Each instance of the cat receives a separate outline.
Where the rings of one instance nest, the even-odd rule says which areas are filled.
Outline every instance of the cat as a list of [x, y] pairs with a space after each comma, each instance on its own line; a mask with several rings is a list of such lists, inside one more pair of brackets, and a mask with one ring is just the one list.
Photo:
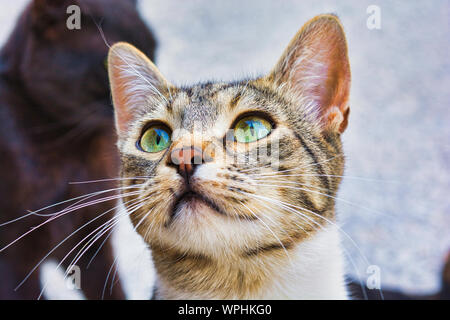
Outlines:
[[[33, 215], [12, 223], [6, 223], [26, 214], [28, 210], [35, 210], [54, 203], [98, 191], [98, 185], [86, 184], [68, 184], [72, 182], [116, 177], [118, 168], [118, 158], [110, 147], [116, 140], [106, 65], [108, 49], [103, 40], [98, 25], [109, 42], [127, 41], [137, 46], [153, 59], [157, 41], [138, 14], [135, 1], [129, 0], [34, 0], [26, 7], [0, 54], [0, 134], [1, 172], [2, 182], [0, 186], [0, 247], [4, 248], [15, 239], [49, 218]], [[38, 270], [26, 277], [47, 253], [58, 262], [85, 237], [112, 216], [114, 212], [98, 217], [101, 212], [111, 209], [114, 203], [110, 201], [91, 207], [82, 208], [75, 213], [54, 220], [28, 234], [0, 254], [0, 299], [35, 299], [39, 297], [41, 290]], [[114, 261], [109, 239], [86, 270], [90, 258], [94, 256], [97, 248], [93, 246], [77, 263], [81, 271], [81, 287], [87, 299], [101, 299], [106, 277]], [[81, 30], [70, 30], [66, 27], [67, 9], [71, 5], [78, 5], [81, 10]], [[117, 276], [114, 288], [106, 292], [104, 298], [121, 299], [125, 297]], [[66, 236], [94, 218], [98, 218], [65, 242], [61, 242]], [[106, 189], [115, 187], [115, 182], [107, 181], [101, 185]], [[28, 279], [18, 290], [14, 290], [24, 279]], [[67, 267], [72, 259], [66, 259], [62, 266]], [[50, 252], [59, 243], [58, 250]], [[55, 211], [43, 211], [40, 213], [50, 213]]]
[[168, 82], [144, 53], [126, 43], [115, 44], [109, 51], [108, 69], [114, 108], [121, 168], [122, 201], [136, 230], [151, 248], [157, 275], [155, 299], [347, 299], [340, 231], [336, 223], [334, 199], [344, 171], [344, 159], [341, 137], [347, 126], [349, 115], [349, 96], [351, 77], [346, 40], [342, 25], [336, 15], [324, 14], [309, 20], [295, 36], [272, 71], [267, 76], [228, 83], [208, 82], [186, 87], [177, 87]]

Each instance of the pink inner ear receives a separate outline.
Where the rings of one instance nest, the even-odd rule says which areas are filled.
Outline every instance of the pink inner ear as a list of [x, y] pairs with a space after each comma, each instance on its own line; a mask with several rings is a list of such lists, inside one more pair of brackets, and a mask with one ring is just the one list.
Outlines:
[[141, 52], [129, 44], [118, 42], [110, 50], [108, 58], [108, 67], [111, 89], [116, 117], [116, 123], [119, 134], [123, 133], [127, 131], [130, 123], [136, 115], [140, 108], [153, 103], [160, 103], [160, 99], [165, 99], [164, 92], [168, 90], [169, 84], [159, 72], [152, 62]]
[[121, 60], [117, 57], [110, 57], [111, 63], [114, 67], [110, 68], [110, 79], [115, 111], [116, 115], [116, 123], [119, 133], [124, 132], [128, 129], [128, 124], [132, 119], [131, 109], [128, 105], [128, 96], [126, 92], [127, 84], [128, 79], [122, 76], [120, 70], [117, 66], [121, 66]]
[[350, 69], [347, 54], [347, 47], [344, 32], [336, 17], [327, 15], [314, 18], [303, 27], [296, 36], [274, 71], [276, 79], [289, 83], [289, 87], [294, 91], [316, 102], [319, 114], [325, 127], [332, 127], [342, 132], [346, 125], [342, 126], [348, 116], [348, 101], [350, 85]]

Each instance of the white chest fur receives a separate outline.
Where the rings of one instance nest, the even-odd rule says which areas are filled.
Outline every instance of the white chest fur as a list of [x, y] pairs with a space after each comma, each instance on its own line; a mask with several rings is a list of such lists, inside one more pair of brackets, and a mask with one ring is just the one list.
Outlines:
[[[310, 300], [339, 300], [348, 299], [344, 276], [344, 259], [342, 253], [338, 230], [334, 227], [329, 227], [326, 229], [319, 231], [309, 239], [301, 243], [294, 249], [289, 251], [290, 263], [277, 267], [271, 276], [271, 280], [267, 284], [263, 286], [255, 293], [244, 299], [287, 299]], [[180, 292], [171, 288], [170, 284], [166, 283], [158, 283], [160, 298], [179, 299], [220, 299], [220, 297], [198, 295], [192, 292]]]
[[348, 299], [344, 276], [344, 263], [338, 231], [335, 227], [329, 227], [325, 230], [320, 231], [310, 239], [298, 245], [291, 253], [291, 263], [281, 269], [279, 273], [275, 276], [271, 285], [263, 290], [260, 296], [254, 298], [269, 299]]

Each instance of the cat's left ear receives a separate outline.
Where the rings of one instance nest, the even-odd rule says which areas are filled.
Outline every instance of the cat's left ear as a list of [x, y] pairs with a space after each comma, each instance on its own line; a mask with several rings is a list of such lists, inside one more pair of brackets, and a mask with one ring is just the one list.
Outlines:
[[345, 35], [339, 19], [333, 15], [320, 15], [307, 22], [292, 40], [279, 61], [267, 79], [274, 82], [280, 86], [287, 86], [289, 91], [296, 96], [307, 98], [315, 104], [316, 111], [321, 119], [321, 123], [325, 130], [332, 130], [342, 133], [347, 127], [349, 111], [348, 101], [350, 86], [350, 70]]
[[167, 100], [167, 96], [170, 85], [157, 68], [143, 53], [133, 46], [127, 43], [120, 42], [113, 45], [110, 49], [108, 57], [108, 71], [115, 114], [116, 126], [119, 136], [128, 130], [130, 122], [138, 115], [140, 111]]

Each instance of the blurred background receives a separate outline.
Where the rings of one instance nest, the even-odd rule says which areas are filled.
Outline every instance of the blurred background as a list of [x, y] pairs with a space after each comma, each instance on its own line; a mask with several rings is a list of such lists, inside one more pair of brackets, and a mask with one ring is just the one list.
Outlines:
[[[397, 287], [407, 292], [427, 293], [439, 288], [440, 269], [450, 246], [450, 94], [450, 2], [446, 0], [424, 1], [338, 1], [323, 1], [213, 0], [168, 1], [144, 0], [139, 2], [140, 12], [157, 37], [158, 46], [156, 63], [164, 75], [174, 84], [188, 84], [203, 80], [231, 80], [250, 75], [262, 75], [271, 69], [292, 37], [307, 20], [321, 13], [335, 13], [341, 18], [347, 35], [352, 72], [351, 111], [349, 126], [343, 137], [347, 162], [345, 176], [337, 203], [339, 220], [345, 233], [343, 240], [348, 257], [348, 274], [366, 279], [368, 264], [380, 266], [382, 287]], [[129, 298], [149, 299], [154, 276], [149, 253], [139, 238], [134, 234], [128, 221], [124, 219], [115, 235], [115, 246], [118, 253], [119, 271]], [[42, 270], [43, 282], [49, 281], [46, 298], [78, 298], [78, 292], [65, 289], [61, 274], [54, 270], [55, 265], [50, 263]], [[27, 0], [1, 1], [0, 20], [0, 43], [4, 42]], [[369, 29], [366, 24], [368, 17], [367, 7], [376, 4], [381, 10], [381, 29]]]

